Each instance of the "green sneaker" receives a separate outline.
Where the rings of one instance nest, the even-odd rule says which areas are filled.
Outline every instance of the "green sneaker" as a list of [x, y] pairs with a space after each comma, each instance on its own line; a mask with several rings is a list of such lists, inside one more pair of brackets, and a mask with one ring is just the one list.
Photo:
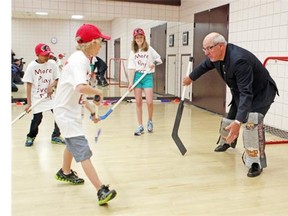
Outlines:
[[78, 185], [78, 184], [82, 184], [84, 183], [84, 179], [78, 177], [77, 173], [71, 169], [71, 173], [67, 175], [64, 174], [62, 168], [56, 173], [55, 178], [56, 179], [60, 181], [67, 182], [71, 184]]
[[26, 139], [25, 146], [27, 147], [31, 147], [33, 145], [35, 138], [34, 136], [34, 138], [28, 137]]
[[61, 137], [52, 137], [51, 142], [53, 144], [65, 144], [65, 140]]
[[101, 205], [105, 205], [108, 201], [112, 200], [117, 194], [117, 192], [113, 189], [114, 190], [109, 190], [109, 185], [102, 185], [100, 189], [99, 189], [97, 193], [98, 199], [98, 203], [101, 207]]

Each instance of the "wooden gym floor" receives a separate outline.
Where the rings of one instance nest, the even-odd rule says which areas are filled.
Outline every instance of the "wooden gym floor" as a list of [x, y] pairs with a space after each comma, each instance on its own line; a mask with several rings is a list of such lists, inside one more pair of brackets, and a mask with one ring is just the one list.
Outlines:
[[[138, 138], [133, 135], [136, 125], [135, 103], [122, 102], [107, 119], [97, 124], [93, 124], [89, 119], [89, 113], [86, 112], [83, 121], [87, 136], [94, 154], [92, 160], [100, 177], [104, 183], [117, 190], [119, 195], [106, 206], [100, 207], [97, 203], [97, 193], [85, 175], [80, 164], [73, 162], [72, 169], [78, 172], [79, 176], [85, 179], [85, 184], [76, 186], [57, 181], [54, 176], [61, 166], [64, 146], [50, 143], [50, 138], [53, 128], [53, 116], [51, 112], [45, 112], [38, 135], [33, 146], [29, 148], [24, 145], [29, 128], [32, 115], [28, 114], [18, 121], [12, 127], [12, 216], [68, 216], [90, 216], [94, 215], [125, 216], [151, 216], [246, 215], [288, 215], [288, 174], [286, 166], [288, 161], [288, 145], [266, 145], [266, 151], [268, 162], [268, 166], [259, 177], [250, 178], [246, 176], [248, 170], [241, 161], [243, 150], [242, 138], [240, 138], [236, 149], [229, 149], [223, 153], [214, 153], [221, 116], [209, 112], [186, 104], [183, 113], [179, 134], [188, 151], [185, 156], [181, 155], [171, 137], [172, 130], [179, 103], [170, 102], [164, 103], [155, 103], [154, 120], [154, 133], [150, 134], [146, 132]], [[13, 119], [23, 112], [24, 106], [11, 105]], [[116, 92], [117, 87], [109, 86], [103, 91], [112, 96]], [[108, 105], [99, 108], [100, 115], [105, 113], [112, 105]], [[97, 143], [93, 140], [100, 127], [102, 131]], [[147, 121], [146, 107], [144, 107], [144, 121]]]

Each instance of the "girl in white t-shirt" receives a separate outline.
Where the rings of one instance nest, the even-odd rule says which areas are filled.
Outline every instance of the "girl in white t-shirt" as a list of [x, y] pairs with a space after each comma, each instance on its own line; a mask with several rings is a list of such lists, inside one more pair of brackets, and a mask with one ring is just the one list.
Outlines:
[[133, 32], [132, 50], [130, 54], [128, 65], [129, 75], [129, 83], [128, 88], [130, 89], [133, 84], [143, 75], [144, 71], [148, 73], [144, 77], [134, 88], [134, 92], [136, 103], [136, 110], [138, 122], [138, 126], [134, 133], [135, 136], [139, 136], [144, 133], [144, 130], [142, 116], [143, 111], [142, 108], [143, 101], [142, 98], [142, 91], [144, 91], [145, 95], [148, 112], [148, 116], [147, 129], [148, 132], [153, 132], [153, 124], [152, 120], [153, 114], [153, 74], [155, 71], [155, 66], [163, 63], [162, 62], [160, 55], [147, 43], [144, 31], [140, 28], [136, 28]]

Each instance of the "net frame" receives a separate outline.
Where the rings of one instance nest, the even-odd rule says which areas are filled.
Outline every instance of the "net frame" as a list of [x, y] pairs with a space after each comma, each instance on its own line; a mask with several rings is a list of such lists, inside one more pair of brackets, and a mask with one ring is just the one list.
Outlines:
[[[264, 125], [265, 132], [270, 134], [270, 135], [274, 136], [274, 138], [273, 140], [270, 136], [270, 140], [267, 140], [264, 142], [267, 144], [288, 144], [288, 131], [282, 130], [268, 125]], [[270, 56], [266, 58], [263, 63], [263, 66], [266, 67], [268, 62], [272, 60], [276, 61], [274, 62], [281, 61], [287, 61], [288, 63], [288, 56]], [[266, 138], [267, 139], [267, 135]]]
[[[127, 59], [121, 58], [111, 58], [109, 61], [108, 73], [108, 77], [107, 77], [109, 85], [117, 85], [121, 88], [127, 88], [128, 86], [128, 76], [127, 71], [125, 66]], [[122, 80], [123, 73], [127, 81], [126, 82]], [[112, 75], [112, 70], [114, 70], [114, 72]], [[116, 75], [116, 70], [118, 73], [118, 75]], [[124, 83], [126, 84], [123, 84]]]

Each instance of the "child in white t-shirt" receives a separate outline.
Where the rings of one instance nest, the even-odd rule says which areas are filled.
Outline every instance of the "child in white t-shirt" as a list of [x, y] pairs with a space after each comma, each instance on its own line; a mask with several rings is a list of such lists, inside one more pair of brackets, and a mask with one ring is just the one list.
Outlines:
[[153, 124], [152, 120], [153, 116], [153, 77], [155, 70], [155, 66], [162, 64], [161, 56], [147, 43], [144, 30], [140, 28], [136, 28], [133, 32], [133, 38], [131, 50], [128, 63], [129, 77], [129, 83], [128, 88], [130, 89], [132, 86], [143, 74], [145, 72], [147, 73], [143, 79], [135, 86], [134, 91], [135, 98], [136, 102], [136, 111], [137, 115], [138, 125], [134, 133], [135, 136], [139, 136], [144, 133], [144, 129], [142, 116], [143, 112], [142, 106], [143, 102], [142, 97], [142, 93], [144, 90], [145, 95], [148, 113], [147, 131], [151, 133], [153, 132]]
[[[32, 110], [33, 114], [33, 118], [30, 125], [30, 129], [25, 142], [26, 147], [30, 147], [32, 146], [37, 135], [39, 130], [39, 126], [41, 123], [43, 116], [42, 112], [49, 110], [53, 111], [54, 102], [53, 99], [53, 93], [54, 89], [57, 85], [59, 73], [58, 67], [55, 61], [49, 58], [49, 56], [52, 52], [49, 46], [40, 42], [35, 48], [35, 52], [37, 59], [29, 63], [24, 74], [23, 81], [27, 86], [26, 90], [27, 98], [27, 104], [25, 107], [25, 112], [30, 112], [30, 106], [39, 100], [44, 97], [44, 99], [36, 106]], [[51, 137], [51, 142], [54, 144], [65, 144], [64, 140], [60, 137], [61, 133], [56, 123], [54, 123], [54, 130]]]
[[86, 95], [97, 95], [100, 97], [98, 103], [96, 99], [94, 102], [99, 105], [103, 99], [102, 91], [92, 87], [88, 84], [91, 72], [90, 61], [91, 57], [97, 55], [101, 47], [102, 38], [108, 40], [111, 38], [103, 34], [100, 31], [96, 26], [89, 24], [83, 24], [76, 32], [77, 50], [68, 59], [61, 73], [58, 84], [55, 99], [55, 104], [54, 113], [56, 121], [60, 128], [65, 139], [66, 145], [64, 153], [62, 166], [55, 176], [57, 180], [66, 182], [77, 185], [84, 183], [84, 179], [78, 177], [77, 173], [71, 169], [71, 164], [74, 157], [76, 162], [80, 162], [86, 175], [97, 191], [98, 201], [98, 205], [104, 205], [110, 200], [114, 198], [117, 194], [115, 190], [110, 190], [108, 185], [104, 185], [99, 178], [97, 173], [91, 161], [92, 153], [82, 127], [82, 104], [91, 112], [91, 119], [96, 123], [100, 120], [95, 114], [95, 109], [86, 98]]

